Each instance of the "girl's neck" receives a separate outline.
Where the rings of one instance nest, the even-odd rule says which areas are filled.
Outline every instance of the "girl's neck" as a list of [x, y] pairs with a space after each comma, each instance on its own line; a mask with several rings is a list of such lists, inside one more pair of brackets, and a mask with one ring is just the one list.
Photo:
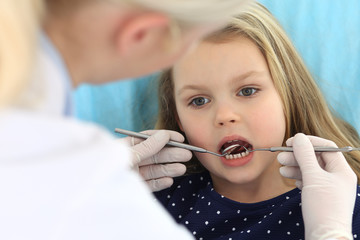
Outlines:
[[238, 202], [247, 203], [254, 203], [263, 201], [271, 199], [289, 191], [295, 188], [295, 180], [286, 179], [280, 175], [279, 170], [279, 165], [275, 163], [272, 167], [273, 169], [264, 174], [257, 178], [253, 181], [239, 184], [230, 182], [224, 179], [217, 177], [210, 173], [213, 183], [214, 189], [220, 194], [230, 199]]

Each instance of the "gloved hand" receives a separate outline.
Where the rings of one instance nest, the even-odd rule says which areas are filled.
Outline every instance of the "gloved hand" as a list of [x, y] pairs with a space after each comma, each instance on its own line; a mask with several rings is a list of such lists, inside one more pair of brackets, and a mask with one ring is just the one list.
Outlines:
[[184, 175], [186, 169], [185, 165], [179, 162], [185, 162], [191, 159], [192, 155], [191, 151], [174, 147], [164, 147], [170, 139], [175, 141], [182, 142], [184, 141], [184, 137], [178, 132], [166, 130], [150, 130], [141, 132], [152, 136], [145, 140], [132, 137], [126, 137], [121, 139], [120, 141], [126, 142], [131, 148], [133, 154], [132, 165], [133, 168], [138, 170], [140, 174], [147, 183], [153, 192], [162, 190], [169, 187], [173, 184], [173, 177]]
[[297, 134], [292, 138], [288, 139], [286, 144], [293, 147], [294, 152], [283, 152], [278, 155], [278, 161], [284, 166], [280, 168], [280, 172], [283, 176], [297, 180], [296, 184], [302, 191], [302, 210], [305, 227], [305, 240], [334, 239], [353, 239], [352, 232], [352, 215], [356, 197], [357, 179], [355, 174], [348, 164], [342, 153], [338, 152], [333, 152], [315, 153], [312, 146], [325, 146], [338, 147], [331, 141], [312, 136], [306, 136], [303, 134]]

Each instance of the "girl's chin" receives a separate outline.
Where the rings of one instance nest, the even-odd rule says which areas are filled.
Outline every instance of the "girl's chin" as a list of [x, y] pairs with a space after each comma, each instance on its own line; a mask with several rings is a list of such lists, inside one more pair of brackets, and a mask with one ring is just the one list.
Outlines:
[[247, 171], [232, 171], [220, 172], [212, 173], [210, 172], [211, 177], [213, 181], [214, 185], [221, 186], [226, 186], [226, 188], [230, 187], [232, 186], [236, 188], [241, 187], [253, 186], [254, 187], [259, 182], [257, 180], [260, 176], [253, 171], [249, 170]]

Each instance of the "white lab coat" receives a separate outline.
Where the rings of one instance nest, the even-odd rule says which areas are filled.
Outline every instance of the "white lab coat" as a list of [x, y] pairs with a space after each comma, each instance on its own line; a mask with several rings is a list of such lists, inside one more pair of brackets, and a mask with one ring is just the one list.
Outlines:
[[25, 95], [18, 107], [11, 108], [0, 112], [0, 239], [34, 239], [38, 240], [67, 239], [192, 239], [191, 234], [184, 228], [179, 226], [153, 198], [150, 192], [138, 175], [129, 168], [129, 153], [127, 148], [121, 145], [108, 133], [99, 127], [77, 121], [64, 115], [69, 94], [66, 79], [67, 74], [57, 53], [45, 39], [39, 52], [38, 70], [35, 75], [30, 94]]

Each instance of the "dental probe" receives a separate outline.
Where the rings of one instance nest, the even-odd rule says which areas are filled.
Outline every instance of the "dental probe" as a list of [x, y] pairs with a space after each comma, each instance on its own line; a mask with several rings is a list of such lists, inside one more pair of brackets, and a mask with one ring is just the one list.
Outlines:
[[[170, 146], [177, 147], [185, 149], [192, 151], [203, 153], [207, 153], [212, 154], [217, 156], [222, 157], [231, 153], [233, 149], [238, 148], [236, 147], [240, 146], [239, 144], [233, 145], [225, 149], [227, 151], [222, 151], [222, 154], [215, 153], [202, 148], [183, 143], [178, 142], [174, 141], [170, 141], [165, 145]], [[152, 135], [149, 135], [141, 133], [131, 131], [117, 128], [115, 128], [115, 132], [134, 137], [145, 139], [149, 138]]]
[[[355, 148], [348, 146], [342, 148], [330, 147], [314, 147], [314, 151], [317, 152], [343, 152], [360, 151], [360, 148]], [[248, 149], [245, 147], [241, 145], [237, 144], [238, 146], [242, 146], [245, 150], [249, 152], [260, 151], [267, 151], [276, 152], [280, 151], [287, 152], [293, 152], [293, 148], [291, 147], [276, 147], [264, 148], [252, 149]]]

